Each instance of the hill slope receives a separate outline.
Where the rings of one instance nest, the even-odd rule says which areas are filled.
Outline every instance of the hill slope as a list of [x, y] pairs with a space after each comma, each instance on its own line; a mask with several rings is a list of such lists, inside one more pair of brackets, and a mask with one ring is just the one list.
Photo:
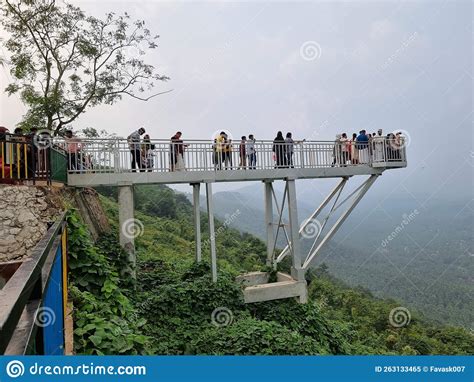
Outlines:
[[[357, 207], [332, 240], [330, 245], [324, 248], [314, 265], [327, 264], [331, 273], [348, 284], [354, 286], [360, 285], [372, 291], [376, 296], [401, 300], [410, 307], [418, 309], [431, 318], [447, 324], [461, 325], [474, 330], [474, 275], [472, 225], [474, 220], [473, 201], [468, 199], [452, 201], [433, 199], [421, 205], [411, 197], [392, 198], [381, 205], [370, 194]], [[230, 192], [217, 192], [214, 198], [216, 215], [221, 219], [239, 209], [245, 218], [233, 219], [229, 225], [243, 232], [251, 232], [260, 238], [265, 239], [263, 200], [263, 187], [254, 185]], [[319, 194], [311, 196], [307, 194], [298, 199], [298, 211], [301, 220], [309, 216], [318, 205]], [[387, 245], [380, 245], [404, 220], [403, 214], [409, 214], [416, 209], [418, 213], [413, 221], [396, 232], [396, 239]], [[302, 251], [309, 251], [312, 241], [302, 240]], [[280, 235], [279, 246], [286, 246], [284, 236]]]
[[[202, 264], [196, 265], [193, 260], [193, 239], [191, 206], [187, 200], [164, 187], [146, 187], [137, 189], [136, 216], [144, 225], [143, 234], [137, 238], [138, 280], [134, 289], [126, 272], [121, 274], [118, 268], [123, 268], [123, 257], [112, 236], [102, 240], [95, 247], [84, 234], [69, 244], [76, 259], [71, 266], [78, 271], [73, 278], [76, 313], [76, 335], [77, 351], [83, 353], [228, 354], [465, 354], [474, 352], [473, 336], [464, 329], [431, 324], [412, 311], [409, 325], [398, 327], [390, 324], [389, 316], [392, 309], [400, 305], [396, 302], [377, 299], [365, 291], [351, 289], [329, 275], [324, 266], [310, 276], [310, 303], [302, 305], [291, 299], [248, 305], [243, 303], [240, 287], [234, 282], [234, 276], [240, 272], [261, 269], [265, 252], [264, 243], [252, 236], [227, 228], [218, 230], [217, 241], [219, 264], [219, 281], [212, 284], [206, 255]], [[113, 226], [117, 229], [117, 206], [111, 197], [102, 197], [101, 200]], [[84, 274], [90, 265], [100, 264], [100, 277], [93, 276], [93, 284], [84, 283]], [[113, 196], [113, 191], [101, 189], [103, 193]], [[94, 326], [96, 322], [102, 323], [98, 329]], [[207, 221], [203, 215], [203, 228]], [[76, 234], [82, 229], [76, 226]], [[208, 252], [205, 243], [204, 254]]]

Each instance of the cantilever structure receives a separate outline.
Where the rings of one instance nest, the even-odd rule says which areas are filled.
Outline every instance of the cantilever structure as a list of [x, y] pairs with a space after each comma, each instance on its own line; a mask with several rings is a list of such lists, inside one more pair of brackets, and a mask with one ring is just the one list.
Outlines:
[[[243, 275], [237, 279], [245, 285], [244, 294], [245, 302], [252, 302], [291, 297], [298, 297], [301, 302], [305, 302], [307, 297], [305, 274], [320, 251], [333, 236], [378, 177], [387, 169], [406, 167], [406, 150], [403, 140], [389, 140], [378, 136], [369, 143], [350, 143], [342, 145], [334, 142], [310, 141], [300, 142], [290, 146], [284, 144], [276, 145], [268, 141], [257, 141], [254, 146], [257, 160], [253, 168], [244, 165], [238, 145], [225, 151], [209, 141], [191, 140], [176, 143], [160, 140], [131, 145], [125, 139], [94, 139], [82, 140], [78, 150], [69, 154], [68, 184], [77, 187], [108, 185], [119, 187], [120, 243], [129, 253], [131, 261], [135, 260], [133, 238], [124, 226], [134, 220], [133, 201], [133, 185], [144, 184], [168, 184], [189, 183], [193, 188], [193, 196], [196, 248], [196, 261], [202, 261], [200, 215], [200, 184], [205, 185], [210, 237], [210, 255], [213, 281], [217, 281], [217, 255], [216, 251], [212, 191], [212, 184], [219, 182], [261, 181], [264, 185], [265, 215], [267, 251], [267, 264], [274, 267], [286, 257], [291, 256], [291, 276], [279, 272], [277, 282], [269, 283], [269, 274], [259, 272]], [[340, 178], [339, 183], [300, 227], [298, 217], [296, 190], [297, 179]], [[300, 238], [308, 230], [315, 231], [313, 244], [309, 253], [303, 256], [300, 247]], [[342, 196], [349, 179], [357, 176], [367, 177], [358, 187], [347, 196]], [[279, 204], [273, 186], [274, 181], [285, 181], [284, 197]], [[132, 160], [135, 150], [148, 155], [136, 169], [132, 169]], [[276, 245], [279, 234], [284, 234], [288, 245], [277, 255]], [[329, 227], [328, 220], [342, 210], [334, 225]], [[179, 161], [184, 167], [176, 170], [178, 159], [175, 153], [183, 153]], [[284, 211], [288, 211], [288, 225], [283, 224]], [[330, 205], [329, 213], [321, 219], [322, 211]], [[274, 221], [274, 210], [278, 216], [278, 222]], [[64, 141], [57, 145], [67, 145]], [[285, 159], [277, 157], [285, 154]]]

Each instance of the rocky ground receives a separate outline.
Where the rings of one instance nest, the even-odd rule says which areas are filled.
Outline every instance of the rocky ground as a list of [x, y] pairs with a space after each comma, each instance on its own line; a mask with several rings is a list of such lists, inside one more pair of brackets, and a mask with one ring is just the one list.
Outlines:
[[29, 186], [5, 185], [0, 185], [0, 262], [22, 259], [30, 255], [31, 251], [47, 230], [48, 222], [54, 221], [61, 211], [61, 203], [58, 192], [41, 187]]

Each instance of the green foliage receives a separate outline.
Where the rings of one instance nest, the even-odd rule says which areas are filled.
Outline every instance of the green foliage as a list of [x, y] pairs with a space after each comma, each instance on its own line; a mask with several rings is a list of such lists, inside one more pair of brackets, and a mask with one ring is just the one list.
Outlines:
[[323, 267], [316, 270], [313, 275], [309, 290], [311, 298], [317, 302], [335, 322], [341, 323], [346, 322], [349, 330], [347, 335], [351, 343], [351, 354], [474, 354], [474, 336], [465, 329], [438, 325], [430, 322], [423, 318], [415, 310], [411, 310], [411, 317], [409, 325], [397, 328], [390, 325], [389, 318], [392, 309], [401, 305], [397, 302], [389, 300], [376, 299], [368, 291], [351, 289], [327, 273], [327, 267]]
[[116, 243], [106, 237], [100, 240], [100, 247], [94, 246], [86, 227], [79, 219], [78, 215], [73, 209], [67, 215], [68, 229], [69, 261], [71, 287], [70, 292], [74, 305], [74, 336], [75, 352], [82, 354], [144, 354], [150, 351], [149, 345], [150, 339], [141, 332], [146, 320], [139, 319], [135, 309], [119, 285], [119, 275], [114, 265], [122, 264], [121, 255], [117, 256], [116, 260], [111, 260]]
[[103, 20], [87, 15], [79, 8], [70, 4], [52, 0], [15, 2], [6, 0], [0, 3], [1, 21], [10, 36], [5, 45], [10, 53], [12, 82], [6, 89], [7, 94], [19, 94], [22, 100], [28, 107], [28, 111], [20, 125], [26, 128], [33, 126], [58, 130], [72, 122], [89, 107], [101, 104], [112, 104], [127, 95], [137, 99], [146, 100], [151, 97], [143, 98], [138, 95], [151, 89], [156, 81], [166, 81], [167, 77], [155, 74], [153, 66], [146, 64], [142, 59], [146, 49], [155, 49], [158, 36], [153, 36], [142, 21], [131, 21], [129, 14], [117, 15], [109, 12]]
[[[138, 260], [138, 278], [130, 315], [103, 312], [106, 307], [93, 294], [83, 290], [77, 300], [81, 302], [77, 316], [82, 330], [76, 333], [83, 352], [102, 350], [99, 346], [113, 339], [106, 336], [111, 330], [99, 331], [100, 340], [95, 337], [95, 327], [85, 325], [92, 323], [99, 326], [112, 324], [126, 334], [128, 341], [120, 343], [120, 348], [141, 353], [145, 348], [159, 354], [474, 354], [473, 335], [463, 329], [436, 325], [428, 322], [415, 311], [411, 312], [411, 321], [407, 327], [395, 328], [389, 322], [390, 311], [401, 304], [394, 301], [377, 299], [361, 288], [351, 289], [330, 275], [324, 265], [309, 276], [310, 303], [302, 305], [291, 299], [244, 305], [240, 288], [234, 281], [235, 275], [242, 271], [262, 270], [266, 252], [265, 245], [253, 236], [225, 227], [215, 236], [218, 253], [218, 282], [213, 284], [210, 273], [207, 243], [203, 247], [203, 263], [194, 263], [194, 243], [190, 203], [186, 200], [177, 198], [173, 191], [159, 187], [141, 190], [139, 186], [136, 199], [137, 217], [144, 224], [145, 230], [136, 241]], [[115, 293], [113, 285], [118, 286], [116, 267], [123, 267], [120, 259], [113, 256], [117, 249], [112, 236], [97, 245], [92, 252], [99, 254], [105, 263], [102, 267], [105, 276], [100, 275], [101, 289], [105, 287], [104, 278], [114, 280], [107, 288], [109, 293]], [[174, 198], [172, 217], [163, 211], [149, 213], [149, 204], [158, 197], [166, 204]], [[112, 199], [102, 196], [101, 201], [108, 214], [113, 227], [117, 229], [117, 205]], [[145, 346], [132, 336], [147, 333], [149, 342]], [[132, 294], [126, 286], [121, 287], [125, 294]], [[107, 344], [113, 353], [119, 353], [114, 346]], [[216, 227], [223, 227], [222, 223], [216, 221]], [[208, 217], [203, 214], [203, 225]]]
[[228, 326], [222, 327], [210, 327], [201, 332], [197, 333], [196, 337], [191, 340], [191, 345], [198, 354], [205, 354], [236, 355], [234, 354], [249, 355], [265, 354], [270, 355], [307, 354], [327, 354], [327, 350], [315, 340], [298, 332], [281, 325], [274, 321], [259, 320], [251, 317], [245, 317]]
[[258, 318], [277, 322], [282, 325], [305, 336], [311, 337], [324, 347], [325, 351], [334, 354], [350, 354], [350, 345], [345, 341], [349, 331], [346, 325], [334, 325], [318, 305], [313, 302], [306, 304], [300, 304], [293, 300], [283, 300], [281, 301], [272, 301], [250, 305], [249, 309], [253, 311], [254, 315]]

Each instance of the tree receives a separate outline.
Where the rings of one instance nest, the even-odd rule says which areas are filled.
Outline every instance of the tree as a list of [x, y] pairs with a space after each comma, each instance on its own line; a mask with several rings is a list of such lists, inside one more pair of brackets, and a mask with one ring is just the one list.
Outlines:
[[154, 67], [144, 62], [142, 58], [146, 49], [153, 49], [157, 47], [156, 41], [159, 36], [152, 36], [143, 21], [132, 21], [127, 13], [120, 15], [108, 13], [103, 20], [85, 14], [81, 9], [67, 3], [58, 4], [53, 0], [26, 0], [20, 1], [0, 0], [1, 21], [5, 30], [10, 34], [5, 45], [11, 54], [9, 59], [13, 81], [7, 86], [6, 91], [9, 95], [18, 93], [28, 109], [20, 125], [27, 128], [33, 126], [53, 130], [55, 134], [65, 126], [71, 123], [90, 107], [102, 104], [113, 104], [125, 95], [145, 101], [161, 93], [150, 94], [156, 81], [164, 81], [169, 78], [155, 73]]

